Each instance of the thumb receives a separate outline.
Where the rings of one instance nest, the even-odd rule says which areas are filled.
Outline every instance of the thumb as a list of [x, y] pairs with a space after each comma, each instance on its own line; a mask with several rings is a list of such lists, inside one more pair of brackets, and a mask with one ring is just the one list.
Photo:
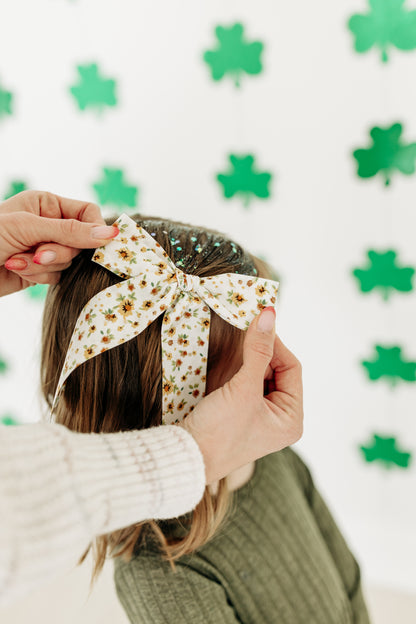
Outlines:
[[76, 219], [57, 219], [35, 216], [37, 226], [33, 229], [32, 236], [37, 239], [30, 242], [34, 245], [40, 242], [53, 242], [79, 249], [97, 247], [118, 235], [120, 230], [115, 226], [109, 226], [101, 224], [87, 223], [82, 222]]
[[260, 387], [263, 394], [264, 375], [267, 369], [273, 356], [273, 350], [275, 335], [275, 325], [276, 313], [273, 307], [269, 306], [262, 311], [252, 322], [246, 333], [243, 350], [243, 365], [240, 372], [248, 377], [250, 383]]

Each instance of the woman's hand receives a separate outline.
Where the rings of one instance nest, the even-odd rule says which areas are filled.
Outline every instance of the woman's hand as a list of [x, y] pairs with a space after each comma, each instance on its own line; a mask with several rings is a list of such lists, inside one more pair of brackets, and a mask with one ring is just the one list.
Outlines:
[[301, 364], [275, 334], [275, 313], [273, 308], [267, 308], [252, 321], [245, 337], [243, 363], [241, 369], [222, 387], [212, 392], [199, 403], [194, 410], [181, 424], [196, 440], [205, 459], [207, 484], [212, 483], [238, 468], [267, 454], [278, 451], [296, 442], [301, 437], [303, 430], [303, 393]]
[[106, 225], [96, 204], [61, 197], [48, 192], [32, 191], [24, 191], [0, 204], [0, 296], [15, 292], [35, 283], [54, 284], [59, 281], [60, 272], [71, 264], [72, 260], [82, 248], [96, 248], [106, 243], [118, 234], [118, 229]]

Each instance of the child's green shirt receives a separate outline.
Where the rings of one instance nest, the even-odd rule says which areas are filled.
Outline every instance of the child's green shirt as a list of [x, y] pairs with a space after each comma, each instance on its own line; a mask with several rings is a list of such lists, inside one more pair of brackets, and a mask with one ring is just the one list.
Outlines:
[[359, 568], [326, 506], [314, 485], [308, 469], [294, 451], [289, 448], [257, 461], [254, 475], [249, 482], [234, 494], [234, 511], [220, 532], [208, 543], [192, 555], [185, 556], [176, 562], [176, 573], [153, 548], [139, 550], [129, 563], [116, 559], [115, 577], [118, 596], [132, 624], [367, 624], [369, 620], [361, 589]]

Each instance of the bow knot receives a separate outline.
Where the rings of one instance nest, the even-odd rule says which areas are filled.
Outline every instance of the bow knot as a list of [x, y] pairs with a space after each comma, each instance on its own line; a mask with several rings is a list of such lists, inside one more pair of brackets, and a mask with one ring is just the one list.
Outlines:
[[198, 276], [187, 274], [177, 268], [176, 272], [176, 276], [178, 284], [179, 289], [181, 292], [196, 293], [200, 283], [200, 279]]

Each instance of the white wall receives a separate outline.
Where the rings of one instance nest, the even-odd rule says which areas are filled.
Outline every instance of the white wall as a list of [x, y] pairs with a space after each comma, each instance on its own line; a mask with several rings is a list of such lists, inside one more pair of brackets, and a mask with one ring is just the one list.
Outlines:
[[[139, 187], [138, 209], [143, 213], [161, 215], [223, 229], [254, 252], [268, 257], [281, 276], [280, 312], [277, 326], [282, 338], [304, 364], [306, 434], [299, 445], [361, 564], [366, 582], [416, 593], [416, 466], [415, 383], [400, 382], [393, 390], [385, 380], [370, 383], [360, 361], [373, 358], [374, 344], [402, 346], [405, 359], [416, 361], [415, 293], [393, 293], [387, 303], [375, 292], [363, 296], [350, 272], [365, 265], [365, 251], [395, 249], [403, 266], [416, 266], [414, 194], [416, 190], [416, 176], [392, 175], [392, 185], [386, 189], [380, 176], [364, 181], [357, 176], [352, 150], [369, 146], [369, 128], [403, 122], [405, 143], [416, 141], [415, 83], [416, 51], [405, 53], [392, 49], [389, 64], [381, 64], [379, 52], [356, 55], [346, 23], [352, 14], [367, 12], [366, 0], [276, 2], [271, 0], [156, 1], [152, 2], [85, 0], [13, 0], [0, 8], [0, 88], [13, 94], [11, 115], [0, 115], [0, 196], [6, 194], [12, 181], [22, 179], [31, 188], [54, 191], [62, 195], [99, 201], [92, 185], [101, 178], [103, 166], [122, 169], [128, 183]], [[41, 304], [21, 293], [1, 302], [0, 313], [0, 356], [10, 367], [0, 378], [0, 416], [12, 412], [19, 421], [36, 421], [37, 365]], [[214, 26], [231, 24], [242, 21], [248, 39], [264, 42], [262, 74], [243, 77], [239, 90], [228, 77], [214, 83], [201, 55], [215, 46]], [[238, 199], [226, 200], [214, 175], [227, 169], [227, 154], [254, 153], [258, 167], [273, 174], [270, 199], [254, 200], [247, 210]], [[80, 111], [69, 90], [78, 80], [76, 66], [96, 62], [105, 77], [116, 80], [117, 105], [100, 111]], [[409, 469], [365, 463], [358, 447], [367, 444], [374, 434], [396, 437], [399, 446], [413, 456]]]

